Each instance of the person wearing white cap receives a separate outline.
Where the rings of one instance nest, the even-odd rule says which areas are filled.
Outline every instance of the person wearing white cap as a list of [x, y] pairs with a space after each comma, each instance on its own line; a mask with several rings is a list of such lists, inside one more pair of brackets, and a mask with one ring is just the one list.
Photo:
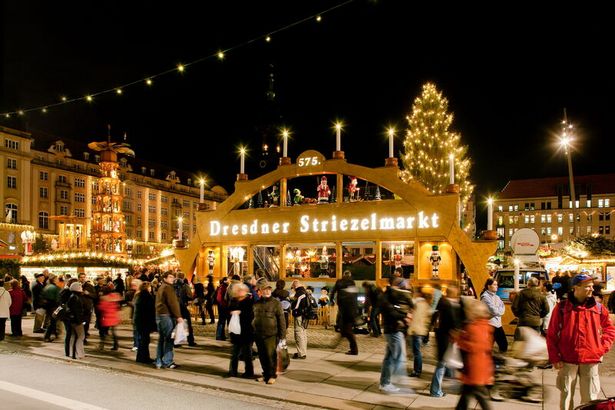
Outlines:
[[69, 354], [74, 359], [82, 359], [85, 357], [84, 346], [85, 333], [84, 326], [85, 316], [84, 318], [83, 298], [83, 291], [81, 283], [75, 282], [70, 285], [71, 295], [68, 300], [67, 304], [67, 316], [72, 330], [69, 343]]

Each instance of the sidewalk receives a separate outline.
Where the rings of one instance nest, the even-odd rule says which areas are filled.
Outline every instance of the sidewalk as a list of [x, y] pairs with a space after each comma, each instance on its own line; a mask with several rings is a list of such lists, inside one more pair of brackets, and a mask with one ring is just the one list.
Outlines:
[[[152, 366], [142, 365], [135, 362], [136, 353], [132, 352], [132, 329], [130, 325], [120, 325], [118, 333], [121, 348], [117, 351], [109, 351], [110, 343], [105, 351], [98, 351], [97, 329], [92, 329], [84, 360], [78, 362], [85, 365], [169, 381], [276, 399], [327, 408], [342, 409], [418, 408], [427, 409], [454, 408], [458, 400], [459, 382], [444, 380], [444, 390], [449, 394], [442, 398], [429, 397], [429, 386], [434, 364], [429, 348], [425, 351], [423, 375], [421, 379], [408, 378], [405, 387], [411, 387], [417, 393], [400, 395], [386, 395], [379, 392], [378, 384], [385, 343], [382, 338], [373, 338], [366, 335], [357, 335], [360, 353], [357, 357], [344, 355], [348, 344], [344, 339], [338, 347], [331, 347], [338, 336], [335, 332], [316, 327], [308, 329], [308, 339], [310, 343], [306, 360], [292, 360], [287, 372], [279, 377], [275, 385], [270, 386], [247, 379], [223, 377], [228, 371], [230, 343], [213, 340], [214, 325], [195, 325], [197, 347], [183, 347], [175, 349], [175, 362], [181, 366], [174, 370], [156, 369]], [[64, 356], [63, 336], [51, 343], [43, 342], [42, 334], [32, 334], [33, 319], [29, 316], [23, 320], [24, 338], [12, 339], [8, 324], [6, 342], [0, 342], [0, 351], [15, 352], [30, 354], [74, 362]], [[558, 409], [559, 393], [555, 387], [556, 373], [552, 370], [534, 370], [533, 375], [536, 380], [542, 380], [545, 403], [534, 404], [517, 401], [492, 402], [494, 409]], [[609, 396], [615, 396], [615, 377], [601, 375], [602, 392]], [[288, 331], [289, 353], [295, 353], [292, 325]], [[153, 333], [149, 351], [154, 358], [157, 335]], [[255, 359], [255, 372], [260, 372], [260, 363]], [[577, 391], [575, 403], [579, 403], [580, 397]]]

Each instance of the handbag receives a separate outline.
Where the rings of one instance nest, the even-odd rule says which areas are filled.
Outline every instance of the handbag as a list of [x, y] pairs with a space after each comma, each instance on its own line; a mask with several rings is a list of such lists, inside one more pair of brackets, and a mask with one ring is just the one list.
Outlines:
[[285, 372], [288, 367], [290, 363], [290, 359], [288, 351], [287, 346], [286, 340], [282, 339], [278, 344], [276, 348], [277, 358], [277, 373], [279, 374]]
[[446, 367], [451, 369], [458, 370], [462, 369], [464, 367], [460, 349], [457, 343], [449, 343], [446, 351], [443, 357], [443, 360], [446, 365]]
[[233, 313], [229, 324], [229, 332], [238, 335], [242, 334], [241, 333], [241, 328], [239, 314], [237, 313]]

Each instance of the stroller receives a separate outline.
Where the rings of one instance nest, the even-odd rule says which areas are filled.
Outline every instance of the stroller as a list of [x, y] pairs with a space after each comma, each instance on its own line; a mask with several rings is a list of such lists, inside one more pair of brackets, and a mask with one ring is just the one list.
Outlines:
[[495, 356], [494, 361], [496, 366], [495, 377], [495, 384], [491, 390], [491, 399], [495, 401], [502, 401], [506, 399], [519, 399], [527, 402], [538, 403], [543, 401], [541, 384], [534, 381], [531, 373], [534, 367], [548, 362], [548, 355], [546, 341], [540, 334], [530, 327], [519, 327], [520, 340], [514, 342], [510, 356]]

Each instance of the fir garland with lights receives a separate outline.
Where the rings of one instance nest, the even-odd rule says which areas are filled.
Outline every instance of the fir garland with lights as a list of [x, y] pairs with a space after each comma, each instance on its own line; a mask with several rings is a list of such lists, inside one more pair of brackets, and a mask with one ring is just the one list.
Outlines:
[[406, 117], [408, 126], [403, 144], [405, 152], [401, 156], [403, 168], [401, 176], [404, 181], [416, 180], [424, 184], [429, 191], [435, 194], [441, 194], [446, 192], [446, 188], [449, 183], [449, 155], [454, 155], [455, 182], [460, 188], [460, 195], [463, 209], [473, 192], [474, 188], [469, 179], [469, 173], [471, 162], [467, 154], [468, 147], [460, 144], [461, 135], [449, 129], [453, 121], [453, 114], [448, 112], [448, 101], [433, 83], [427, 83], [423, 86], [421, 96], [416, 98], [412, 106], [412, 114]]

